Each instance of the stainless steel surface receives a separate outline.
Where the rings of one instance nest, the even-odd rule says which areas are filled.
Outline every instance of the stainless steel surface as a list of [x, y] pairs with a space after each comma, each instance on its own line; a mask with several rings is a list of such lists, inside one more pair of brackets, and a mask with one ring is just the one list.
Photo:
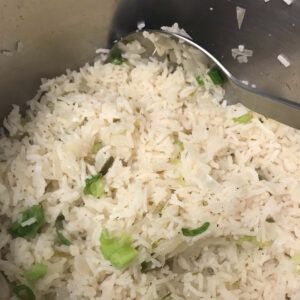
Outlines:
[[[124, 0], [118, 10], [114, 19], [113, 29], [110, 36], [110, 42], [123, 36], [135, 30], [137, 21], [144, 20], [148, 29], [153, 28], [159, 29], [163, 25], [170, 25], [177, 22], [190, 33], [195, 42], [211, 53], [237, 78], [241, 80], [247, 80], [267, 93], [276, 95], [300, 102], [300, 1], [296, 0], [289, 6], [281, 0], [272, 0], [266, 3], [262, 0], [194, 0], [185, 1], [179, 0]], [[236, 47], [242, 43], [246, 48], [254, 50], [254, 54], [247, 64], [241, 64], [232, 58], [231, 49]], [[246, 12], [243, 24], [239, 31], [237, 24], [236, 11], [237, 6], [245, 8]], [[278, 62], [277, 55], [283, 53], [291, 60], [291, 66], [287, 69]]]
[[[263, 0], [191, 0], [187, 1], [177, 0], [62, 0], [41, 1], [37, 0], [0, 0], [0, 49], [9, 49], [13, 50], [17, 41], [23, 41], [24, 47], [21, 52], [13, 52], [12, 56], [0, 55], [0, 120], [7, 114], [12, 103], [22, 104], [34, 95], [42, 77], [50, 77], [60, 74], [67, 68], [76, 69], [87, 61], [92, 62], [94, 55], [94, 51], [97, 47], [106, 46], [108, 32], [110, 43], [136, 29], [137, 22], [144, 19], [148, 28], [158, 28], [163, 25], [170, 25], [177, 22], [193, 36], [195, 41], [213, 54], [239, 79], [247, 80], [268, 92], [295, 100], [300, 99], [300, 1], [296, 1], [289, 7], [281, 0], [272, 0], [266, 4]], [[247, 64], [239, 64], [231, 58], [231, 49], [239, 44], [243, 44], [248, 48], [254, 50], [254, 55]], [[237, 29], [236, 12], [237, 4], [247, 9], [245, 18], [241, 30]], [[276, 59], [278, 53], [285, 53], [292, 62], [291, 68], [284, 68]]]
[[[92, 62], [95, 55], [95, 49], [106, 45], [107, 37], [114, 11], [119, 1], [115, 0], [65, 0], [61, 1], [57, 0], [46, 1], [34, 0], [0, 0], [0, 51], [4, 49], [12, 51], [10, 56], [0, 53], [0, 121], [11, 108], [12, 103], [21, 104], [33, 97], [40, 83], [42, 77], [50, 78], [65, 72], [66, 68], [76, 69], [88, 62]], [[15, 50], [17, 41], [22, 41], [23, 49]]]
[[[184, 55], [186, 57], [192, 57], [196, 69], [197, 67], [196, 63], [198, 59], [202, 61], [210, 68], [216, 66], [222, 71], [227, 80], [223, 86], [225, 90], [225, 98], [229, 104], [242, 103], [249, 108], [257, 112], [293, 127], [300, 129], [300, 104], [274, 95], [269, 95], [256, 88], [252, 88], [244, 84], [232, 75], [212, 54], [191, 40], [178, 34], [159, 30], [150, 30], [151, 33], [155, 33], [158, 40], [158, 44], [166, 45], [168, 39], [173, 39], [178, 42], [177, 46]], [[120, 39], [120, 43], [126, 44], [134, 41], [138, 41], [144, 47], [145, 51], [143, 55], [147, 57], [154, 55], [159, 58], [154, 44], [147, 38], [145, 38], [143, 32], [134, 32]], [[112, 54], [117, 49], [121, 48], [117, 42], [111, 50]], [[170, 52], [169, 57], [177, 57]], [[195, 56], [194, 48], [198, 50]]]

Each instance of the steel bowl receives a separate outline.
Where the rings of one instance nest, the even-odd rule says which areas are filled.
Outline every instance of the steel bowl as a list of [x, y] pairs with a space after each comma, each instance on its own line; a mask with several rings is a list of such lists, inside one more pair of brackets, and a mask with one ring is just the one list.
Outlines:
[[[67, 0], [60, 1], [56, 0], [47, 1], [31, 0], [0, 0], [0, 119], [6, 116], [13, 104], [21, 105], [34, 96], [42, 78], [50, 78], [64, 72], [67, 68], [76, 69], [88, 62], [93, 62], [96, 48], [112, 46], [113, 41], [136, 29], [138, 21], [144, 21], [147, 28], [157, 28], [177, 22], [191, 34], [195, 41], [213, 54], [238, 78], [246, 81], [270, 93], [296, 101], [300, 101], [300, 1], [295, 1], [290, 7], [283, 0], [272, 0], [266, 3], [262, 0], [190, 0], [186, 1], [178, 0]], [[254, 52], [248, 63], [240, 63], [232, 57], [231, 49], [243, 45]], [[237, 6], [246, 9], [244, 20], [239, 30], [237, 22]], [[278, 54], [284, 54], [292, 64], [286, 68], [277, 59]]]

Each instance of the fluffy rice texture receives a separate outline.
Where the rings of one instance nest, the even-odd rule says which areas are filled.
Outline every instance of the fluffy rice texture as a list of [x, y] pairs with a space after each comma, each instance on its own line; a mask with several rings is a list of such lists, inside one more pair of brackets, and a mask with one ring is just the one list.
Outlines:
[[[0, 211], [1, 217], [0, 240], [0, 269], [9, 281], [27, 284], [23, 273], [34, 264], [42, 262], [48, 265], [48, 273], [32, 287], [37, 299], [95, 299], [99, 300], [122, 299], [245, 299], [300, 299], [300, 261], [295, 259], [300, 252], [300, 132], [294, 129], [252, 112], [253, 117], [249, 123], [239, 124], [233, 120], [249, 111], [241, 105], [226, 106], [222, 88], [213, 85], [207, 75], [205, 66], [199, 66], [199, 73], [204, 79], [204, 85], [200, 87], [192, 74], [178, 65], [175, 69], [166, 61], [144, 60], [136, 53], [127, 56], [127, 61], [119, 65], [97, 61], [93, 66], [86, 65], [78, 72], [68, 72], [60, 77], [44, 81], [36, 98], [31, 101], [25, 117], [21, 117], [19, 109], [16, 105], [5, 121], [0, 143]], [[116, 236], [124, 232], [131, 235], [138, 256], [129, 267], [121, 271], [115, 269], [101, 254], [99, 237], [104, 227]], [[45, 212], [46, 224], [34, 239], [14, 238], [7, 231], [12, 222], [18, 219], [19, 214], [35, 204], [41, 204]], [[99, 172], [109, 155], [116, 159], [105, 177], [105, 195], [99, 199], [84, 194], [85, 178]], [[70, 246], [59, 245], [56, 241], [55, 221], [60, 212], [66, 217], [64, 231], [73, 240]], [[207, 231], [195, 237], [184, 237], [181, 228], [197, 228], [205, 222], [211, 223]], [[151, 261], [155, 269], [146, 273], [141, 273], [141, 264]], [[93, 145], [99, 141], [103, 144], [96, 154], [92, 154]], [[247, 240], [245, 236], [255, 237], [255, 242]]]

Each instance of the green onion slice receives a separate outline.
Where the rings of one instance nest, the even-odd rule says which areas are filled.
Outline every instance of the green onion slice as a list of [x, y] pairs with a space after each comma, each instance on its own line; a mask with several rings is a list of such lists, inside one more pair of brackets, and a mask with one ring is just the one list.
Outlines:
[[102, 145], [102, 143], [100, 142], [95, 142], [93, 146], [92, 145], [91, 153], [95, 155], [96, 153], [97, 155], [97, 152], [101, 149]]
[[174, 143], [178, 148], [180, 153], [181, 152], [184, 150], [184, 145], [182, 141], [181, 141], [177, 138], [174, 139]]
[[100, 172], [101, 175], [104, 176], [106, 175], [109, 169], [110, 169], [114, 162], [114, 158], [112, 156], [108, 158], [108, 159], [103, 166]]
[[269, 246], [272, 243], [269, 241], [258, 241], [256, 237], [254, 236], [250, 236], [246, 235], [241, 237], [235, 242], [240, 246], [241, 246], [246, 242], [250, 243], [255, 246], [261, 248]]
[[182, 233], [184, 236], [188, 236], [191, 237], [196, 236], [203, 233], [209, 228], [210, 224], [209, 222], [205, 222], [203, 225], [198, 228], [194, 229], [184, 228], [182, 228]]
[[35, 300], [36, 298], [33, 292], [28, 286], [24, 285], [18, 285], [13, 288], [13, 292], [19, 299], [24, 300]]
[[45, 222], [44, 213], [42, 206], [39, 204], [33, 206], [22, 213], [19, 221], [14, 222], [8, 230], [10, 234], [11, 234], [13, 238], [20, 237], [34, 238], [40, 230], [42, 226], [43, 226]]
[[256, 245], [258, 242], [255, 236], [248, 236], [246, 235], [241, 237], [237, 240], [237, 244], [239, 245], [241, 245], [245, 242], [248, 242]]
[[33, 283], [37, 281], [39, 279], [45, 276], [48, 270], [48, 266], [42, 263], [39, 263], [34, 265], [31, 268], [24, 273], [24, 276], [28, 282]]
[[204, 86], [205, 82], [204, 84], [204, 80], [202, 76], [200, 75], [199, 74], [196, 78], [196, 80], [199, 86]]
[[207, 74], [211, 78], [212, 82], [216, 85], [221, 85], [225, 82], [225, 78], [223, 74], [221, 72], [217, 67], [214, 67], [210, 69]]
[[104, 190], [104, 182], [101, 174], [97, 174], [86, 179], [85, 182], [84, 194], [89, 195], [91, 195], [97, 198], [99, 198], [104, 195], [105, 191]]
[[124, 234], [118, 237], [111, 237], [107, 229], [104, 229], [101, 234], [100, 239], [100, 250], [105, 259], [109, 260], [114, 267], [120, 270], [125, 268], [134, 260], [137, 255], [137, 251], [133, 248], [130, 236], [126, 234]]
[[112, 64], [117, 65], [121, 65], [124, 61], [122, 57], [115, 57], [117, 58], [113, 58], [111, 61]]
[[66, 218], [62, 215], [64, 214], [60, 214], [57, 218], [55, 222], [56, 231], [58, 240], [61, 244], [68, 246], [70, 246], [72, 244], [71, 241], [66, 238], [62, 232], [63, 230], [63, 223], [65, 219]]
[[57, 233], [57, 237], [60, 243], [64, 245], [69, 246], [73, 243], [65, 237], [60, 231], [56, 231]]
[[118, 47], [114, 47], [110, 52], [109, 57], [109, 62], [115, 65], [121, 65], [124, 61], [123, 57], [122, 59], [122, 54], [120, 49]]
[[252, 119], [253, 117], [251, 113], [247, 113], [245, 114], [235, 118], [233, 118], [234, 122], [241, 124], [245, 124], [249, 123]]
[[110, 168], [113, 164], [115, 159], [111, 156], [105, 163], [99, 173], [86, 179], [85, 182], [84, 194], [89, 195], [91, 195], [97, 198], [98, 198], [102, 197], [105, 193], [105, 186], [103, 177], [105, 176]]

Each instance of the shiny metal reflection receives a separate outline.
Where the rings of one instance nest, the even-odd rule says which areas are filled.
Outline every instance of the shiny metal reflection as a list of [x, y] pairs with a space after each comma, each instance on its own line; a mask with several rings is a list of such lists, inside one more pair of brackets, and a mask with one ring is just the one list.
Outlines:
[[[182, 47], [182, 51], [189, 51], [190, 47], [199, 51], [199, 59], [203, 59], [204, 55], [208, 67], [218, 66], [228, 80], [224, 85], [226, 99], [229, 104], [242, 103], [247, 107], [259, 113], [295, 128], [300, 129], [300, 103], [292, 101], [276, 95], [271, 95], [259, 89], [250, 87], [246, 85], [231, 74], [223, 65], [220, 61], [216, 59], [213, 55], [191, 40], [178, 34], [159, 30], [147, 30], [150, 32], [156, 33], [160, 38], [175, 39], [182, 42], [177, 45]], [[149, 57], [154, 53], [155, 48], [154, 44], [144, 37], [143, 32], [134, 32], [122, 38], [119, 42], [126, 44], [135, 40], [140, 42], [142, 46], [146, 49], [145, 55]], [[113, 52], [119, 45], [117, 42], [112, 48]]]

